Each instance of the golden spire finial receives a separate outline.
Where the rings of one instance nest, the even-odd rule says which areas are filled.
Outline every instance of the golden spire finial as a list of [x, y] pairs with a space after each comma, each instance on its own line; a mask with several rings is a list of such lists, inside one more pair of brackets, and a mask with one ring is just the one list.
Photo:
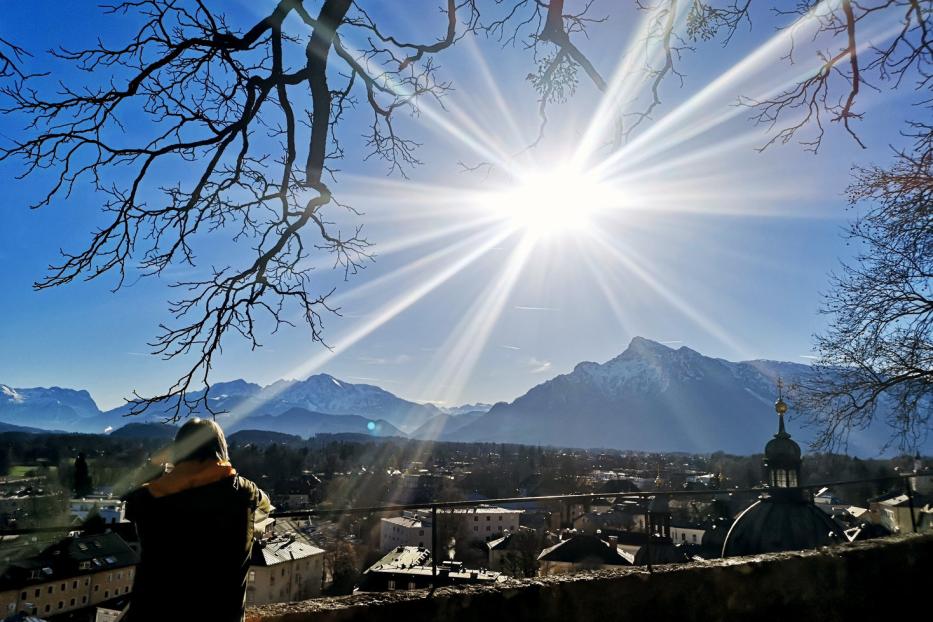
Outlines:
[[787, 412], [788, 408], [787, 404], [783, 401], [783, 392], [784, 384], [782, 378], [779, 376], [776, 383], [778, 391], [778, 398], [775, 404], [775, 410], [779, 416], [779, 434], [785, 434], [784, 415]]
[[777, 413], [781, 416], [785, 414], [788, 408], [786, 404], [783, 399], [783, 391], [784, 385], [783, 380], [779, 377], [776, 383], [778, 391], [778, 398], [775, 404], [775, 409]]

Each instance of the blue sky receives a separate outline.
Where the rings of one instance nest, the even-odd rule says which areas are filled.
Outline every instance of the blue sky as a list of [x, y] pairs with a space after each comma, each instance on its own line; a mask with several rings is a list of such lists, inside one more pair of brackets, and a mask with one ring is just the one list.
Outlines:
[[[408, 399], [449, 403], [508, 400], [584, 360], [604, 361], [620, 353], [635, 334], [731, 360], [761, 358], [808, 362], [814, 334], [826, 325], [818, 310], [832, 271], [853, 252], [841, 235], [850, 216], [843, 194], [853, 165], [886, 162], [910, 108], [909, 93], [862, 93], [858, 107], [866, 116], [857, 126], [868, 149], [864, 151], [831, 122], [818, 156], [793, 143], [755, 151], [770, 136], [733, 105], [739, 95], [751, 95], [811, 68], [815, 56], [804, 48], [793, 66], [779, 60], [783, 45], [743, 65], [789, 19], [760, 14], [752, 32], [742, 29], [727, 49], [712, 41], [683, 56], [684, 85], [669, 79], [653, 124], [662, 124], [625, 158], [634, 164], [604, 181], [626, 197], [628, 207], [595, 216], [591, 225], [601, 243], [586, 235], [555, 235], [528, 245], [525, 262], [506, 286], [495, 288], [522, 238], [521, 232], [494, 245], [464, 268], [383, 322], [386, 308], [440, 274], [496, 234], [495, 227], [470, 226], [470, 215], [488, 215], [489, 206], [458, 203], [464, 194], [509, 186], [496, 176], [462, 173], [457, 162], [478, 162], [483, 156], [449, 130], [475, 124], [506, 153], [519, 152], [537, 128], [536, 95], [524, 78], [534, 67], [529, 53], [482, 39], [467, 39], [438, 57], [442, 76], [454, 83], [447, 112], [430, 103], [420, 115], [398, 120], [399, 128], [423, 145], [418, 154], [424, 165], [409, 172], [410, 181], [386, 176], [385, 164], [361, 159], [359, 137], [366, 110], [351, 115], [339, 130], [349, 146], [333, 189], [365, 213], [358, 219], [375, 245], [376, 260], [345, 282], [322, 263], [320, 284], [336, 284], [343, 317], [325, 316], [325, 337], [338, 346], [362, 327], [379, 325], [329, 354], [300, 326], [262, 337], [263, 347], [255, 351], [230, 338], [213, 372], [214, 381], [241, 377], [261, 384], [322, 370], [349, 381], [374, 383]], [[100, 220], [100, 198], [86, 188], [37, 211], [27, 207], [48, 179], [15, 180], [16, 165], [0, 164], [6, 198], [0, 230], [0, 383], [21, 387], [56, 385], [88, 389], [102, 407], [114, 407], [135, 388], [143, 393], [167, 388], [182, 364], [147, 355], [160, 322], [166, 321], [171, 271], [162, 279], [142, 279], [114, 294], [112, 277], [35, 293], [31, 287], [62, 249], [79, 249]], [[45, 66], [41, 51], [66, 42], [119, 41], [130, 19], [103, 15], [90, 3], [17, 3], [7, 7], [0, 34], [35, 52], [34, 68]], [[582, 77], [575, 98], [554, 108], [546, 141], [521, 158], [526, 169], [544, 168], [576, 150], [599, 104], [599, 93]], [[638, 21], [628, 4], [602, 1], [594, 10], [611, 18], [578, 43], [607, 77], [613, 73]], [[426, 9], [378, 16], [403, 35], [443, 32], [435, 0], [419, 1]], [[229, 241], [207, 236], [198, 251], [204, 262], [239, 251]], [[243, 3], [230, 10], [232, 22], [245, 24], [273, 4]], [[22, 119], [0, 118], [0, 136], [17, 137]], [[55, 65], [56, 76], [73, 84], [89, 79]], [[428, 241], [392, 250], [414, 236]]]

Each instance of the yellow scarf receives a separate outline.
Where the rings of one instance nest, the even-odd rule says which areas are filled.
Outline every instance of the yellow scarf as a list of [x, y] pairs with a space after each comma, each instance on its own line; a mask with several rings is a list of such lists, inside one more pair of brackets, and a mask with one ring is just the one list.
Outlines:
[[153, 496], [157, 498], [177, 493], [185, 490], [202, 486], [216, 482], [225, 478], [235, 476], [237, 471], [228, 463], [205, 461], [198, 462], [190, 461], [185, 461], [176, 465], [172, 471], [161, 476], [155, 480], [145, 485]]

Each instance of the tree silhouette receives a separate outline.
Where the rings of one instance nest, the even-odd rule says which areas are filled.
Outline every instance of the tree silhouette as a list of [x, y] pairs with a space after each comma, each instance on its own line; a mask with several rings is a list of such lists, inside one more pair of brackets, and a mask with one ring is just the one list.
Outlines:
[[801, 384], [801, 404], [821, 433], [817, 440], [819, 447], [830, 449], [845, 443], [851, 430], [866, 428], [883, 408], [893, 441], [902, 449], [917, 447], [928, 436], [933, 408], [933, 149], [933, 126], [919, 123], [913, 125], [913, 150], [898, 153], [894, 163], [887, 168], [873, 167], [855, 169], [856, 180], [849, 190], [851, 205], [865, 208], [849, 229], [849, 239], [860, 249], [857, 258], [833, 278], [833, 288], [827, 296], [824, 311], [833, 317], [828, 330], [818, 337], [819, 363], [815, 380]]
[[82, 451], [75, 460], [74, 465], [74, 488], [75, 496], [79, 498], [88, 497], [93, 491], [92, 479], [89, 473], [88, 465], [85, 454]]
[[[0, 74], [15, 81], [2, 89], [6, 112], [27, 118], [25, 133], [0, 150], [0, 160], [17, 159], [25, 163], [24, 178], [49, 169], [59, 176], [32, 206], [37, 208], [68, 197], [78, 184], [90, 184], [102, 197], [110, 221], [93, 234], [84, 250], [66, 254], [35, 287], [44, 289], [115, 273], [119, 289], [127, 277], [161, 275], [172, 265], [194, 266], [198, 234], [224, 230], [233, 242], [252, 247], [245, 264], [213, 267], [209, 276], [174, 282], [180, 296], [169, 305], [175, 324], [165, 323], [152, 345], [155, 353], [169, 359], [190, 355], [192, 362], [174, 385], [156, 396], [133, 395], [133, 414], [156, 404], [173, 421], [197, 408], [211, 411], [206, 392], [211, 366], [227, 335], [233, 332], [258, 347], [257, 324], [270, 320], [274, 330], [291, 323], [286, 312], [296, 305], [316, 341], [323, 341], [320, 314], [333, 311], [328, 302], [332, 290], [317, 290], [306, 257], [313, 251], [329, 252], [348, 275], [369, 260], [369, 244], [359, 228], [343, 231], [332, 222], [334, 210], [356, 211], [336, 198], [328, 179], [334, 162], [345, 156], [336, 129], [361, 92], [373, 119], [363, 133], [368, 150], [353, 157], [384, 160], [399, 175], [418, 163], [415, 143], [398, 132], [395, 120], [401, 110], [417, 111], [420, 99], [439, 100], [451, 87], [438, 78], [434, 56], [467, 35], [484, 33], [513, 40], [529, 28], [541, 32], [529, 46], [552, 42], [562, 56], [551, 63], [593, 68], [570, 38], [584, 29], [588, 4], [577, 13], [563, 13], [562, 2], [486, 2], [499, 12], [487, 22], [481, 21], [480, 0], [447, 0], [440, 9], [446, 23], [440, 40], [429, 43], [406, 42], [384, 31], [359, 1], [325, 0], [315, 16], [301, 0], [280, 0], [270, 14], [242, 30], [202, 1], [142, 0], [106, 6], [106, 12], [141, 16], [143, 25], [125, 42], [74, 50], [65, 46], [50, 53], [55, 59], [73, 64], [89, 76], [85, 85], [51, 87], [40, 74], [27, 74], [21, 67], [26, 51], [0, 39]], [[542, 91], [542, 114], [560, 78], [546, 69], [536, 84]], [[166, 183], [162, 172], [182, 163], [191, 174], [185, 182]], [[344, 42], [351, 34], [368, 43], [359, 51]]]

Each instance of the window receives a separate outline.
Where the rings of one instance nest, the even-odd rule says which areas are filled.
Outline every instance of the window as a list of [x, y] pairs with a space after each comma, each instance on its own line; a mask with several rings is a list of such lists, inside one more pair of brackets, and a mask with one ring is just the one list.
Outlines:
[[94, 592], [98, 592], [99, 590], [100, 585], [99, 587], [99, 585], [95, 585], [94, 588]]
[[53, 586], [49, 585], [47, 589], [47, 593], [50, 594], [52, 594], [53, 590]]
[[82, 604], [86, 604], [87, 600], [87, 596], [85, 595], [83, 596], [82, 597], [82, 601], [81, 599]]
[[46, 604], [44, 608], [44, 612], [47, 613], [50, 611], [51, 607], [51, 605], [50, 604]]
[[73, 583], [72, 587], [73, 589], [77, 589], [78, 585], [78, 581], [76, 579]]
[[491, 521], [491, 517], [490, 516], [486, 516], [487, 521]]
[[106, 590], [104, 594], [104, 600], [109, 599], [109, 590]]
[[75, 598], [71, 598], [70, 601], [70, 606], [74, 607], [76, 603], [76, 599]]
[[499, 522], [502, 522], [503, 518], [504, 517], [500, 516], [498, 518]]
[[486, 526], [486, 530], [487, 532], [491, 531], [491, 526]]
[[478, 521], [478, 516], [474, 516], [474, 521]]
[[395, 581], [391, 579], [387, 581], [387, 588], [390, 592], [395, 590]]
[[478, 531], [478, 526], [475, 526], [473, 527], [474, 531]]
[[59, 600], [57, 609], [63, 609], [64, 607], [64, 601], [60, 601]]
[[66, 583], [62, 583], [60, 588], [62, 592], [66, 590]]
[[34, 597], [35, 596], [37, 599], [40, 595], [41, 591], [38, 587], [35, 591]]
[[255, 571], [251, 570], [250, 569], [248, 576], [248, 583], [253, 583], [255, 580]]

